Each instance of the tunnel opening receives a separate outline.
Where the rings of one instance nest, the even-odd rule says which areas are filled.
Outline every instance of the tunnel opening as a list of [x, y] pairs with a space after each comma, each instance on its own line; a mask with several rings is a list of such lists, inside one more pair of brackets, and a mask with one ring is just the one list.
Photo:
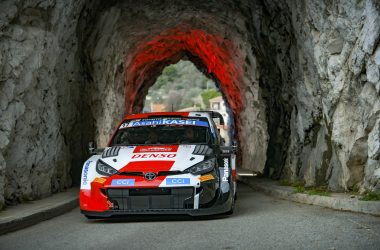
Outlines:
[[177, 63], [168, 65], [164, 68], [161, 74], [150, 88], [145, 98], [143, 112], [149, 112], [178, 111], [182, 112], [201, 111], [215, 111], [221, 114], [224, 120], [224, 125], [218, 124], [219, 119], [216, 119], [215, 121], [225, 145], [230, 145], [235, 134], [233, 125], [234, 121], [232, 113], [228, 103], [224, 95], [220, 90], [218, 83], [211, 79], [203, 73], [190, 61], [183, 58]]

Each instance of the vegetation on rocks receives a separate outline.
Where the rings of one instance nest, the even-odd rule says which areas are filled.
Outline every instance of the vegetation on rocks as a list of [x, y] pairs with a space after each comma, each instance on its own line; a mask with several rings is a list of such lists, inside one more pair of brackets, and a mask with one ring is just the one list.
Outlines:
[[308, 189], [307, 193], [310, 195], [329, 196], [331, 196], [331, 192], [328, 191], [327, 187], [323, 186], [321, 187], [315, 187]]
[[380, 192], [370, 192], [366, 193], [361, 199], [360, 197], [360, 200], [365, 201], [380, 201]]
[[191, 107], [197, 107], [202, 110], [208, 108], [209, 104], [209, 99], [221, 95], [214, 82], [208, 78], [194, 66], [194, 64], [188, 61], [181, 60], [177, 64], [173, 64], [165, 67], [161, 74], [157, 79], [154, 85], [149, 89], [148, 96], [145, 102], [145, 107], [149, 109], [150, 103], [163, 103], [167, 110], [176, 110]]
[[331, 192], [329, 191], [327, 186], [310, 187], [306, 188], [305, 189], [305, 184], [301, 182], [292, 182], [286, 179], [284, 179], [280, 181], [280, 185], [283, 186], [290, 186], [294, 188], [293, 193], [305, 193], [305, 190], [309, 196], [310, 195], [329, 196], [331, 196]]

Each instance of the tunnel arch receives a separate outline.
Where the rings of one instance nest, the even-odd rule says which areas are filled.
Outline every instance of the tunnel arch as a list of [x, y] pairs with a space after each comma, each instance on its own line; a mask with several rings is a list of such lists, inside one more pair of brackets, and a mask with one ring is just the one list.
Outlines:
[[[266, 130], [267, 125], [265, 105], [259, 90], [259, 74], [258, 61], [255, 55], [258, 46], [248, 46], [247, 36], [244, 32], [240, 32], [230, 28], [228, 23], [219, 18], [203, 13], [194, 18], [181, 17], [170, 24], [164, 22], [158, 28], [157, 23], [150, 23], [143, 29], [133, 26], [115, 24], [125, 22], [134, 21], [120, 17], [118, 8], [109, 8], [99, 20], [97, 27], [106, 27], [104, 20], [115, 17], [114, 33], [107, 30], [107, 38], [98, 35], [105, 30], [93, 30], [84, 41], [85, 47], [85, 53], [88, 57], [89, 74], [95, 87], [89, 86], [95, 91], [91, 98], [90, 104], [94, 120], [94, 137], [99, 145], [105, 145], [110, 133], [113, 129], [112, 122], [115, 124], [124, 115], [132, 113], [138, 113], [142, 111], [146, 94], [166, 65], [177, 63], [181, 59], [189, 60], [202, 72], [211, 79], [219, 86], [224, 98], [230, 108], [235, 135], [242, 152], [241, 166], [262, 173], [266, 160], [266, 152], [268, 137]], [[107, 70], [107, 75], [100, 74], [97, 69]], [[98, 91], [103, 91], [104, 95], [99, 99]], [[123, 107], [118, 107], [122, 99], [124, 103]], [[105, 45], [108, 38], [109, 47]], [[159, 14], [160, 18], [166, 18]], [[112, 97], [116, 100], [111, 102]]]
[[234, 114], [238, 116], [242, 109], [243, 101], [241, 95], [241, 84], [243, 77], [243, 60], [241, 54], [238, 49], [232, 42], [214, 34], [198, 29], [193, 29], [185, 25], [166, 30], [157, 35], [137, 44], [135, 52], [127, 57], [125, 67], [126, 71], [125, 78], [125, 112], [130, 113], [141, 112], [143, 101], [149, 87], [153, 85], [156, 79], [166, 65], [177, 63], [181, 59], [186, 58], [191, 61], [200, 69], [207, 69], [202, 71], [217, 82], [219, 86]]

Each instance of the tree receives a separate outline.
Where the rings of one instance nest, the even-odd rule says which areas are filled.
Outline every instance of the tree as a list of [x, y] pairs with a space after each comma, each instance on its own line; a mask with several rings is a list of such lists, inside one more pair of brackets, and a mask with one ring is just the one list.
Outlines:
[[201, 93], [202, 98], [204, 103], [207, 108], [210, 106], [209, 100], [215, 97], [220, 96], [221, 96], [221, 93], [218, 91], [214, 89], [208, 89], [210, 90], [206, 90]]
[[[208, 100], [216, 96], [214, 92], [218, 92], [214, 82], [208, 78], [195, 67], [193, 63], [181, 60], [176, 64], [170, 65], [164, 68], [161, 75], [157, 79], [154, 85], [149, 89], [148, 96], [150, 96], [150, 100], [146, 102], [148, 106], [150, 102], [155, 103], [165, 103], [167, 110], [171, 110], [173, 104], [173, 109], [176, 110], [191, 107], [195, 105], [203, 107], [202, 99], [207, 106], [205, 107], [208, 108]], [[205, 94], [205, 99], [200, 94], [207, 89], [211, 90]]]

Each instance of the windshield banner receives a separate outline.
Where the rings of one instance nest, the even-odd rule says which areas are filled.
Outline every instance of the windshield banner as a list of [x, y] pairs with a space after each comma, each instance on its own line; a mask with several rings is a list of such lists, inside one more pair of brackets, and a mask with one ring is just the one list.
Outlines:
[[195, 119], [143, 119], [139, 120], [134, 120], [124, 123], [119, 127], [122, 128], [133, 127], [144, 126], [167, 125], [177, 125], [198, 126], [207, 127], [209, 126], [208, 122]]

